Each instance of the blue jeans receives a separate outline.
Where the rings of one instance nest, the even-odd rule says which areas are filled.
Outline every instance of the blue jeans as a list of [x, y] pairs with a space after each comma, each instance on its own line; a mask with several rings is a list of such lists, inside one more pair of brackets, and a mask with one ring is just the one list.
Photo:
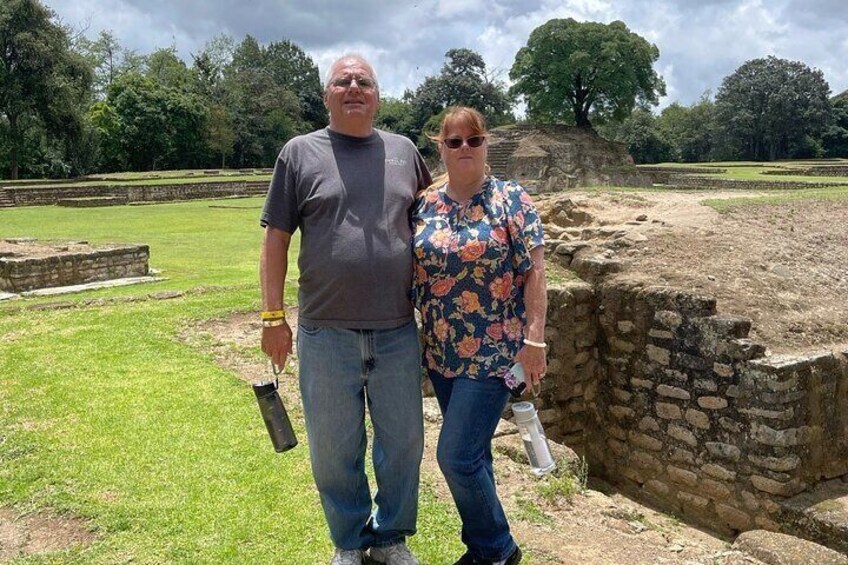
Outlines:
[[[327, 327], [299, 327], [297, 341], [300, 386], [302, 395], [313, 475], [333, 542], [340, 549], [353, 549], [390, 545], [403, 541], [416, 530], [420, 462], [423, 454], [423, 424], [419, 343], [415, 322], [389, 330], [356, 330]], [[366, 436], [365, 419], [366, 401], [373, 429], [372, 457], [377, 487], [373, 502], [377, 506], [372, 513], [372, 499], [365, 471]]]
[[493, 377], [481, 380], [458, 378], [447, 379], [432, 371], [427, 371], [444, 418], [437, 449], [437, 459], [453, 497], [462, 521], [462, 540], [472, 554], [479, 558], [491, 561], [505, 560], [515, 549], [516, 545], [510, 533], [508, 522], [496, 492], [491, 445], [493, 435], [509, 396], [509, 392], [502, 379]]

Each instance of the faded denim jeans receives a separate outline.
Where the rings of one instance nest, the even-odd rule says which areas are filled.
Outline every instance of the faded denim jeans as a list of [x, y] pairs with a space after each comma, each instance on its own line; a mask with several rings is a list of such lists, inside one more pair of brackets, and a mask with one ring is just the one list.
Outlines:
[[[420, 353], [416, 324], [412, 322], [398, 328], [386, 330], [356, 330], [339, 328], [299, 326], [297, 346], [300, 367], [299, 374], [313, 474], [333, 543], [340, 549], [356, 549], [400, 543], [416, 531], [420, 463], [423, 455], [423, 428]], [[366, 439], [365, 412], [366, 402], [373, 429], [372, 456], [377, 489], [373, 501], [365, 470]]]

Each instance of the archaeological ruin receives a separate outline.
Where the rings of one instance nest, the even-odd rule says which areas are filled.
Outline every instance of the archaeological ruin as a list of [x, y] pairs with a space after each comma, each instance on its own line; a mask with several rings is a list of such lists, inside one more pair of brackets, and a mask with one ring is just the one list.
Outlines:
[[550, 437], [570, 447], [588, 460], [590, 471], [636, 499], [730, 537], [755, 528], [787, 533], [848, 553], [848, 511], [841, 501], [848, 500], [848, 348], [791, 355], [769, 355], [765, 347], [749, 338], [750, 319], [718, 313], [714, 298], [664, 286], [630, 283], [611, 275], [622, 270], [621, 262], [601, 253], [596, 245], [581, 238], [580, 209], [562, 204], [545, 213], [547, 257], [580, 277], [549, 284], [546, 341], [549, 346], [548, 375], [536, 404]]

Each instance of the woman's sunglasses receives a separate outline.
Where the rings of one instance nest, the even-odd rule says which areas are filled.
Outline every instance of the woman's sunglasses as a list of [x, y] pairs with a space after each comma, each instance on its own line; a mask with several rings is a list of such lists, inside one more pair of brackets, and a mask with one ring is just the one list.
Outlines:
[[447, 147], [450, 149], [458, 149], [465, 143], [472, 148], [477, 148], [482, 145], [486, 138], [485, 136], [481, 136], [472, 136], [465, 139], [458, 137], [445, 138], [442, 142]]

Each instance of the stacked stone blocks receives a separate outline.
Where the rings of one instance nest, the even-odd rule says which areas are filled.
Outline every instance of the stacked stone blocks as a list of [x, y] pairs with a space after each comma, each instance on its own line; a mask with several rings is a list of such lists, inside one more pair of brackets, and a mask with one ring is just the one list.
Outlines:
[[86, 253], [72, 253], [58, 254], [45, 257], [0, 257], [0, 290], [8, 292], [18, 293], [40, 288], [55, 287], [128, 277], [143, 276], [148, 274], [149, 248], [146, 244], [135, 246], [122, 246], [96, 250]]
[[592, 473], [603, 476], [635, 496], [728, 535], [756, 528], [779, 530], [780, 502], [825, 479], [848, 475], [848, 372], [844, 354], [824, 353], [801, 356], [765, 356], [765, 348], [748, 338], [751, 322], [746, 318], [716, 314], [715, 299], [663, 287], [644, 287], [605, 282], [596, 287], [579, 283], [549, 290], [549, 383], [538, 404], [543, 415], [550, 410], [557, 417], [548, 424], [551, 435], [588, 456]]

